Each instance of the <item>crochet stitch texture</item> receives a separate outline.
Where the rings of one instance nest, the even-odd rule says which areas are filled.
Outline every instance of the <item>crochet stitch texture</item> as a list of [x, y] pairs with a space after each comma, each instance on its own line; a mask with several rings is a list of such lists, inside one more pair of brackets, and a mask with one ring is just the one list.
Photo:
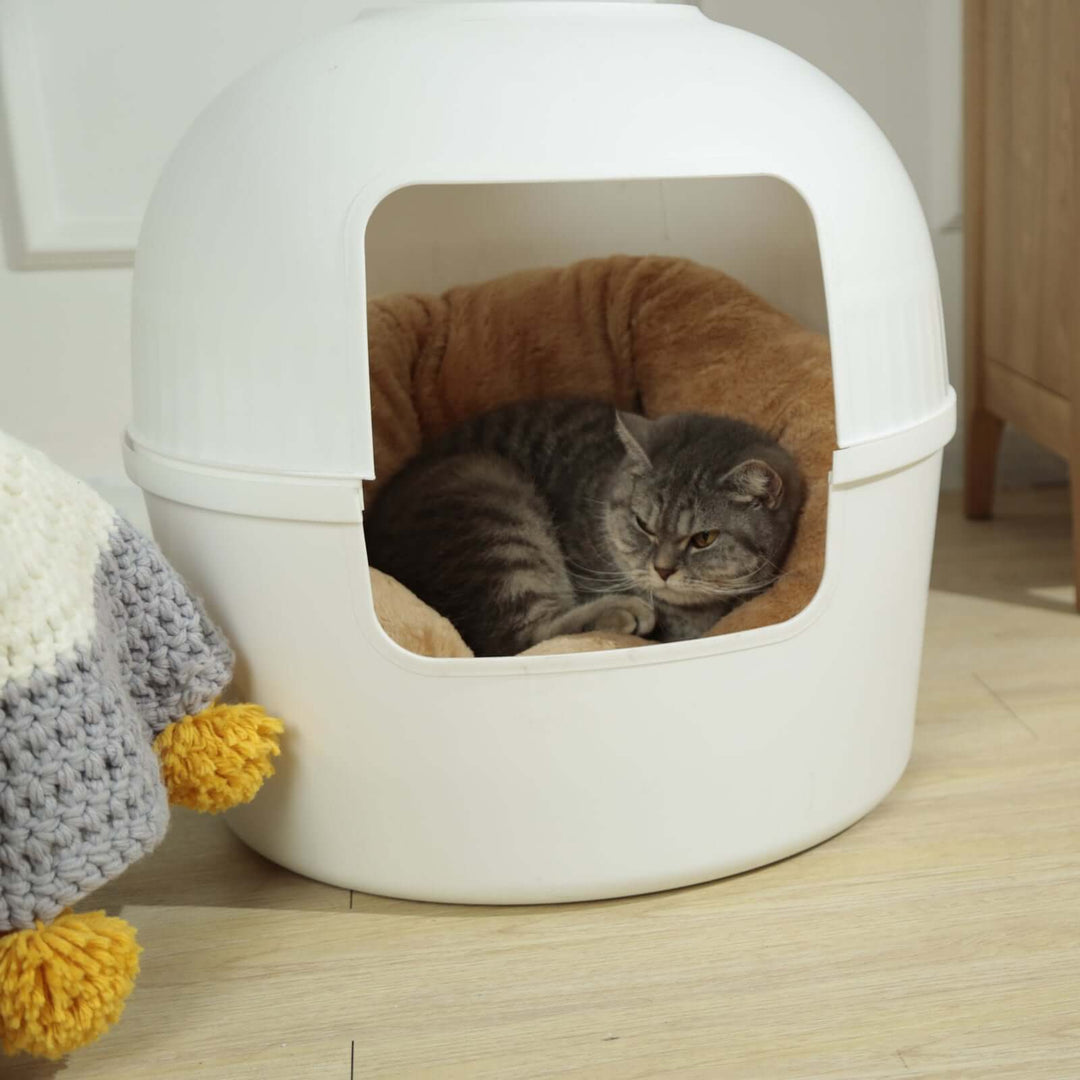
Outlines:
[[17, 441], [0, 432], [0, 933], [50, 920], [148, 852], [164, 837], [168, 814], [166, 792], [152, 741], [168, 724], [204, 709], [229, 682], [233, 658], [227, 643], [151, 541], [142, 536], [87, 487]]

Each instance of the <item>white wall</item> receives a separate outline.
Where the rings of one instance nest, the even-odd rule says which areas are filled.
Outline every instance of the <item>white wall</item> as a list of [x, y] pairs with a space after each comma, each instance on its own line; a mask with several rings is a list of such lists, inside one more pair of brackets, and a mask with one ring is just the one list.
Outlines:
[[[0, 216], [7, 260], [0, 272], [0, 426], [48, 451], [71, 470], [110, 486], [124, 484], [118, 439], [128, 415], [128, 331], [131, 246], [152, 177], [189, 120], [233, 74], [299, 38], [343, 22], [361, 6], [361, 0], [39, 0], [0, 0], [0, 78], [7, 130], [0, 130]], [[701, 0], [709, 15], [772, 38], [807, 57], [847, 88], [883, 126], [909, 169], [933, 229], [945, 304], [954, 382], [961, 389], [960, 87], [960, 0]], [[1061, 464], [1027, 445], [1009, 448], [1003, 478], [1015, 482], [1063, 475]], [[948, 451], [946, 482], [955, 485], [959, 475], [959, 442]]]
[[124, 483], [118, 441], [131, 409], [128, 381], [130, 271], [125, 269], [18, 273], [0, 266], [0, 428], [45, 450], [64, 466], [82, 477], [114, 485]]

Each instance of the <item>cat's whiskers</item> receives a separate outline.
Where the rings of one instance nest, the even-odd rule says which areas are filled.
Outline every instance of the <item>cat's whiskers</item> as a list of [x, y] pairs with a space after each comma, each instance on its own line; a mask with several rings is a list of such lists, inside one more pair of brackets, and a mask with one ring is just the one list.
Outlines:
[[602, 580], [627, 580], [629, 576], [626, 572], [616, 571], [597, 570], [585, 567], [567, 560], [567, 569], [571, 575], [585, 579]]
[[777, 579], [771, 578], [754, 581], [745, 577], [734, 579], [722, 585], [701, 581], [687, 583], [686, 591], [708, 596], [720, 598], [734, 598], [759, 592], [771, 586]]
[[588, 592], [604, 594], [628, 592], [635, 590], [637, 583], [633, 577], [626, 572], [617, 570], [603, 570], [585, 566], [567, 557], [566, 562], [566, 571], [579, 587]]
[[757, 568], [754, 572], [755, 574], [767, 567], [774, 571], [780, 577], [780, 566], [765, 555], [759, 555], [759, 564]]

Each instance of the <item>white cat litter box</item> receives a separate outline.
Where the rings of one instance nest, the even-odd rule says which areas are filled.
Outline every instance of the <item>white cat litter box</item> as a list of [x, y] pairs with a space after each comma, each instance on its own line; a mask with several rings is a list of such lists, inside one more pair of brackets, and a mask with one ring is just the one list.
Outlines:
[[[926, 225], [910, 181], [881, 132], [842, 90], [805, 62], [771, 43], [710, 21], [694, 7], [640, 3], [506, 2], [409, 6], [377, 12], [268, 62], [227, 90], [197, 121], [165, 169], [146, 216], [136, 261], [134, 304], [134, 418], [125, 443], [129, 472], [145, 491], [154, 532], [169, 558], [205, 597], [239, 649], [243, 690], [287, 720], [288, 735], [277, 778], [230, 822], [245, 842], [283, 866], [339, 886], [415, 899], [494, 903], [564, 901], [638, 893], [717, 878], [792, 854], [837, 833], [876, 806], [904, 771], [911, 745], [942, 449], [954, 430], [935, 265]], [[383, 198], [404, 186], [776, 177], [803, 197], [816, 229], [834, 364], [838, 442], [831, 481], [825, 579], [811, 605], [786, 623], [721, 638], [613, 652], [521, 658], [431, 660], [402, 651], [381, 630], [373, 611], [362, 529], [362, 479], [373, 477], [365, 328], [365, 225]], [[618, 234], [619, 199], [597, 201], [595, 244]], [[491, 215], [507, 214], [511, 202], [490, 199]]]

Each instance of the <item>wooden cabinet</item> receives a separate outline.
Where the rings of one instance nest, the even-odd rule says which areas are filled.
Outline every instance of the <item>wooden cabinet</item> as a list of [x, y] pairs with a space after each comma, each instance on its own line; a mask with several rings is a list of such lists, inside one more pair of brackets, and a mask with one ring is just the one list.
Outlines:
[[1080, 315], [1080, 0], [965, 0], [965, 34], [966, 420], [965, 510], [973, 518], [992, 514], [995, 464], [1003, 423], [1010, 423], [1071, 462], [1075, 565], [1080, 568]]

